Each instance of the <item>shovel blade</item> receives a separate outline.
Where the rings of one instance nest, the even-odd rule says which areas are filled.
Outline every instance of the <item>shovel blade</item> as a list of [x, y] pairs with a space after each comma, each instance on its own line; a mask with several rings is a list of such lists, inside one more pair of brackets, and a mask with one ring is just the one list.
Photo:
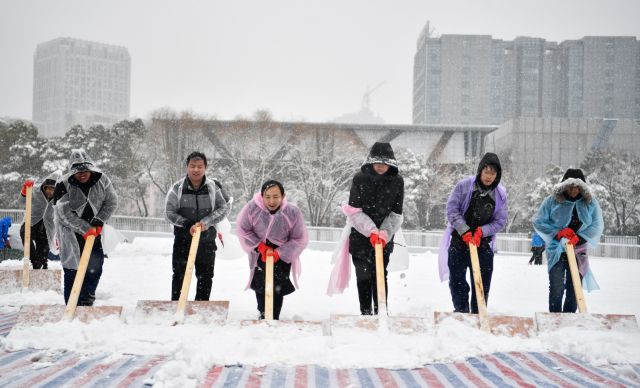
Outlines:
[[[491, 333], [497, 335], [525, 337], [531, 337], [534, 333], [535, 327], [533, 318], [529, 317], [522, 317], [498, 315], [489, 315]], [[446, 319], [453, 319], [471, 327], [479, 329], [481, 328], [479, 316], [477, 314], [442, 312], [436, 311], [434, 314], [434, 322], [436, 326], [441, 325]]]
[[636, 332], [639, 330], [637, 321], [635, 315], [612, 314], [592, 314], [570, 313], [556, 313], [538, 312], [535, 315], [538, 332], [544, 332], [553, 331], [559, 328], [568, 327], [574, 327], [598, 330], [609, 330], [625, 332]]
[[[188, 301], [184, 313], [184, 323], [209, 324], [224, 324], [227, 318], [229, 306], [229, 301]], [[138, 322], [161, 324], [166, 324], [175, 321], [178, 302], [173, 301], [141, 300], [137, 302], [134, 314], [134, 320]]]
[[[61, 292], [62, 276], [62, 270], [44, 269], [39, 269], [29, 271], [29, 290], [38, 291], [51, 291]], [[10, 293], [22, 291], [22, 270], [10, 270], [0, 270], [0, 293]]]
[[[375, 331], [380, 329], [380, 319], [376, 316], [359, 316], [335, 314], [331, 315], [329, 324], [332, 331], [335, 329], [353, 329], [371, 331]], [[430, 326], [425, 318], [417, 317], [391, 316], [386, 317], [389, 332], [397, 334], [409, 334], [426, 332]]]
[[[22, 305], [18, 313], [16, 327], [40, 326], [46, 323], [53, 323], [61, 321], [66, 309], [64, 305]], [[102, 319], [111, 316], [119, 317], [122, 311], [122, 306], [77, 306], [74, 318], [86, 323], [98, 319]]]

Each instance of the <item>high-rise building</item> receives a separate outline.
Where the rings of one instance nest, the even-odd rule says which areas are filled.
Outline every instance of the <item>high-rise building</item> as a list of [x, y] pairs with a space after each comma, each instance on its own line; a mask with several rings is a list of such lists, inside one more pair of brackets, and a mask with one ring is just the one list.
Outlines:
[[69, 38], [58, 38], [38, 45], [34, 57], [33, 112], [33, 121], [43, 135], [50, 137], [63, 135], [71, 126], [79, 124], [85, 127], [99, 124], [110, 125], [129, 116], [130, 104], [130, 56], [127, 49], [123, 47]]
[[511, 41], [498, 40], [486, 35], [444, 35], [433, 38], [427, 25], [419, 37], [414, 62], [413, 124], [487, 124], [498, 125], [511, 118], [524, 117], [619, 118], [640, 118], [640, 44], [635, 37], [585, 37], [580, 40], [565, 41], [559, 44], [539, 38], [519, 37]]

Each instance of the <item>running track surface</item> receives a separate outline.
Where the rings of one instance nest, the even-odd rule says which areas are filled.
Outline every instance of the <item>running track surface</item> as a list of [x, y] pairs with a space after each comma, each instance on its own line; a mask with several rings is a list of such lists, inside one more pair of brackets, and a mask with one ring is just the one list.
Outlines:
[[[278, 366], [254, 367], [246, 365], [213, 365], [199, 386], [204, 387], [352, 387], [459, 387], [463, 386], [484, 387], [621, 387], [640, 386], [640, 365], [628, 365], [626, 377], [621, 377], [608, 369], [595, 367], [575, 358], [556, 353], [508, 352], [469, 358], [462, 362], [444, 364], [430, 364], [418, 369], [384, 369], [374, 368], [352, 369], [331, 369], [313, 365], [305, 366]], [[166, 356], [111, 355], [105, 354], [84, 355], [68, 351], [25, 349], [12, 352], [0, 352], [0, 387], [55, 387], [59, 386], [86, 387], [135, 387], [150, 386], [154, 384], [154, 374], [171, 358]], [[6, 336], [15, 322], [16, 314], [0, 314], [0, 335]]]

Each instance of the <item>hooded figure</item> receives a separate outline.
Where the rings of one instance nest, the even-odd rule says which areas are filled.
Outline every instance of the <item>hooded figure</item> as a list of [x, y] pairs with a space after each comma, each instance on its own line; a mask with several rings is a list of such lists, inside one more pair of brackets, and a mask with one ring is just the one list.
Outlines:
[[69, 172], [61, 177], [56, 185], [54, 195], [54, 214], [55, 228], [60, 249], [60, 258], [64, 273], [64, 292], [65, 304], [68, 301], [86, 239], [92, 234], [96, 237], [91, 253], [85, 277], [78, 301], [78, 306], [91, 306], [95, 300], [95, 294], [102, 272], [104, 257], [100, 234], [103, 226], [111, 217], [117, 207], [117, 195], [109, 178], [95, 167], [94, 163], [83, 149], [73, 150], [69, 162]]
[[[593, 196], [581, 169], [568, 169], [564, 175], [561, 182], [555, 186], [552, 194], [543, 201], [537, 214], [533, 220], [535, 231], [545, 240], [549, 278], [549, 312], [576, 312], [577, 306], [573, 284], [571, 280], [565, 248], [567, 243], [574, 245], [578, 267], [582, 281], [582, 286], [588, 291], [600, 289], [590, 269], [587, 253], [587, 245], [594, 247], [598, 244], [604, 228], [602, 212], [597, 200]], [[566, 289], [564, 304], [561, 302]]]
[[[243, 249], [248, 254], [250, 273], [248, 286], [256, 292], [257, 308], [260, 314], [260, 319], [264, 319], [265, 305], [265, 294], [266, 254], [269, 249], [273, 249], [274, 263], [274, 304], [273, 309], [274, 319], [279, 319], [284, 296], [294, 292], [298, 285], [298, 280], [301, 272], [300, 255], [308, 243], [308, 235], [302, 213], [299, 208], [287, 201], [282, 184], [278, 181], [268, 180], [263, 185], [260, 193], [256, 193], [251, 201], [246, 204], [237, 216], [236, 223], [236, 233]], [[289, 278], [293, 272], [293, 283]]]
[[347, 218], [347, 224], [350, 228], [347, 244], [339, 248], [338, 253], [340, 257], [332, 273], [328, 289], [328, 295], [343, 291], [348, 284], [349, 274], [347, 250], [351, 257], [355, 268], [358, 291], [360, 311], [362, 315], [378, 314], [378, 306], [375, 258], [375, 246], [378, 241], [383, 244], [385, 290], [388, 295], [387, 278], [389, 258], [394, 248], [394, 238], [401, 226], [403, 219], [404, 181], [398, 170], [398, 165], [392, 148], [389, 143], [375, 142], [372, 147], [368, 156], [352, 180], [348, 204], [343, 204], [342, 209]]
[[[498, 156], [493, 153], [486, 153], [479, 163], [476, 175], [465, 178], [456, 184], [447, 201], [447, 226], [440, 245], [439, 258], [440, 281], [448, 280], [455, 312], [478, 313], [475, 291], [475, 287], [470, 287], [466, 279], [467, 269], [471, 268], [469, 245], [471, 241], [477, 246], [485, 298], [488, 302], [493, 266], [495, 235], [504, 228], [507, 221], [508, 211], [506, 188], [500, 183], [502, 170]], [[472, 293], [471, 304], [468, 297], [470, 288]]]
[[[30, 251], [31, 252], [30, 259], [33, 269], [48, 269], [48, 264], [47, 260], [51, 246], [52, 249], [55, 245], [55, 237], [53, 207], [53, 198], [56, 182], [60, 177], [61, 173], [56, 171], [50, 174], [40, 183], [35, 185], [32, 194], [31, 214]], [[20, 198], [20, 202], [24, 204], [26, 201], [26, 187], [33, 182], [27, 181], [23, 186]], [[20, 229], [20, 235], [23, 242], [25, 238], [25, 224], [23, 223]]]

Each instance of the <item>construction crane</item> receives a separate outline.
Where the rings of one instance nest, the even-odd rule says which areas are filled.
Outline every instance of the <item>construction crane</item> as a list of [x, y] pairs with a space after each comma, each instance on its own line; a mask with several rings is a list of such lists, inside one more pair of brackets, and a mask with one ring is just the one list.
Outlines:
[[362, 100], [362, 107], [361, 105], [362, 110], [371, 110], [369, 109], [370, 103], [370, 97], [372, 93], [378, 89], [384, 84], [386, 83], [386, 81], [382, 81], [377, 85], [375, 87], [371, 88], [368, 87], [366, 92], [364, 94]]

